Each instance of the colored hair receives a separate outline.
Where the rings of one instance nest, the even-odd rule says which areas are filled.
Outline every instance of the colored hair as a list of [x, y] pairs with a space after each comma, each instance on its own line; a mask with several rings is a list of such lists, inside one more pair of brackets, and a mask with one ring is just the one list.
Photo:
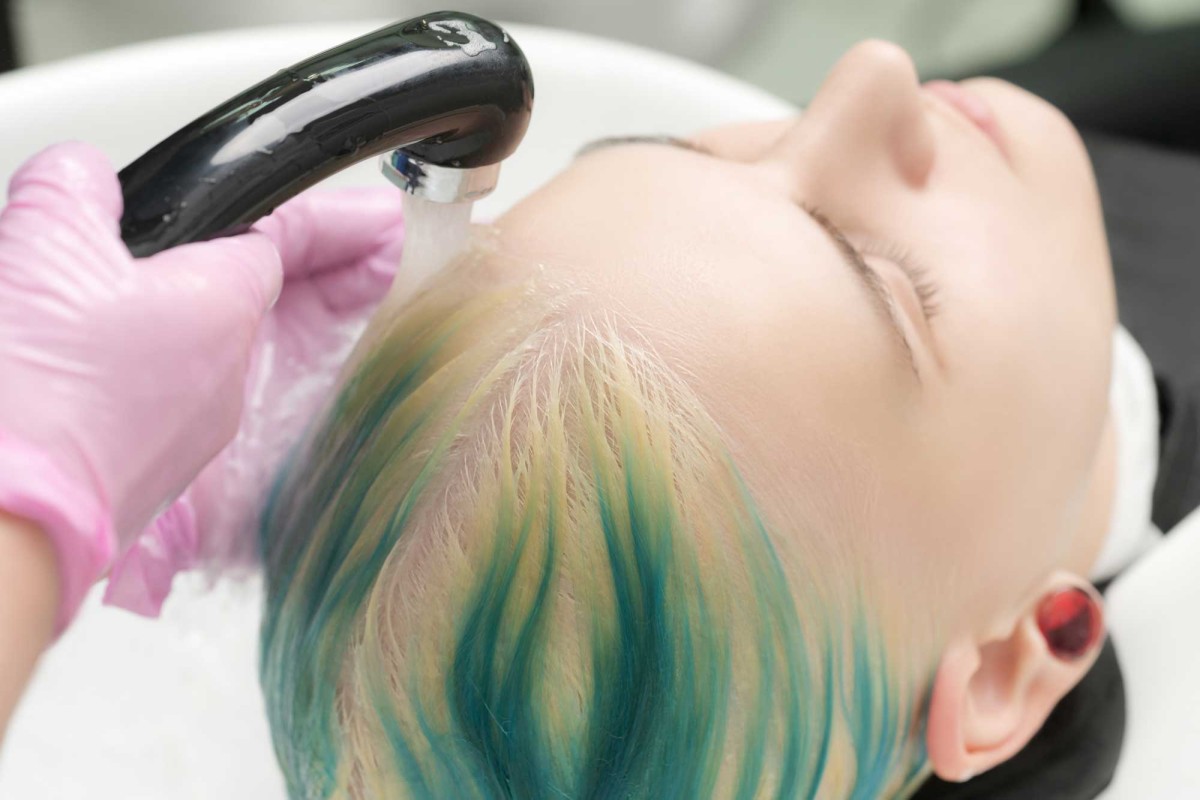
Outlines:
[[262, 543], [267, 578], [260, 672], [276, 750], [292, 798], [354, 800], [405, 798], [869, 798], [906, 796], [926, 772], [920, 699], [908, 688], [915, 684], [874, 621], [867, 584], [815, 555], [799, 579], [782, 565], [773, 537], [806, 535], [804, 531], [770, 532], [718, 431], [695, 395], [628, 323], [583, 301], [520, 285], [497, 287], [467, 258], [447, 277], [369, 334], [365, 354], [286, 472], [263, 519]]

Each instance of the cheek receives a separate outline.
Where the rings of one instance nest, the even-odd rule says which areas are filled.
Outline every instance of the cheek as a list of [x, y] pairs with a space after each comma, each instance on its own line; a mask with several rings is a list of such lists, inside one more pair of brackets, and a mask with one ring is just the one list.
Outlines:
[[947, 337], [954, 340], [953, 366], [978, 409], [995, 419], [994, 435], [1037, 452], [1073, 451], [1098, 437], [1099, 415], [1103, 410], [1107, 389], [1113, 319], [1104, 280], [1099, 279], [1101, 267], [1093, 264], [1082, 270], [1073, 258], [1080, 253], [1060, 252], [1061, 260], [1055, 260], [1053, 242], [1036, 254], [1022, 248], [1007, 253], [1012, 261], [959, 283], [961, 303], [947, 297], [944, 322]]
[[988, 194], [964, 195], [940, 210], [940, 231], [933, 243], [934, 276], [939, 286], [939, 317], [933, 325], [951, 372], [976, 368], [1001, 375], [1024, 375], [1024, 382], [1034, 389], [1047, 383], [1064, 384], [1086, 396], [1104, 388], [1109, 341], [1115, 321], [1115, 298], [1111, 268], [1098, 204], [1089, 206], [1086, 195], [1060, 214], [1042, 214], [1039, 197], [1025, 186], [1009, 185]]
[[1014, 238], [1020, 236], [1015, 257], [1023, 259], [1022, 267], [1013, 271], [1011, 292], [1007, 297], [1014, 307], [1008, 326], [1012, 356], [1026, 364], [1030, 402], [1042, 409], [1050, 448], [1057, 440], [1090, 458], [1089, 450], [1097, 439], [1107, 404], [1112, 332], [1116, 322], [1116, 308], [1111, 267], [1098, 206], [1089, 207], [1086, 190], [1066, 213], [1039, 216], [1029, 215]]
[[1060, 278], [1051, 265], [1042, 266], [1028, 250], [1009, 249], [1009, 258], [1024, 262], [1000, 280], [994, 277], [1007, 267], [994, 264], [971, 284], [959, 283], [958, 303], [947, 297], [941, 339], [953, 343], [955, 362], [938, 407], [922, 418], [936, 463], [923, 472], [941, 471], [937, 503], [949, 525], [965, 519], [980, 551], [1027, 565], [1036, 562], [1038, 553], [1049, 559], [1065, 531], [1072, 529], [1071, 516], [1078, 508], [1076, 501], [1087, 486], [1106, 414], [1112, 325], [1101, 308], [1072, 295], [1064, 297]]

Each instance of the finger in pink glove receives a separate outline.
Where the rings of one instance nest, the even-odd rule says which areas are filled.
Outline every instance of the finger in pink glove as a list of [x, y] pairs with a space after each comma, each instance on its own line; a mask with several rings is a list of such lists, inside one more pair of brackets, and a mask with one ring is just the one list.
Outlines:
[[27, 469], [0, 469], [0, 507], [34, 520], [53, 538], [63, 579], [57, 630], [65, 629], [86, 592], [119, 554], [234, 436], [240, 419], [251, 352], [261, 319], [279, 293], [282, 277], [279, 255], [268, 236], [258, 233], [180, 247], [135, 261], [119, 236], [122, 195], [116, 174], [102, 152], [81, 143], [53, 146], [29, 160], [10, 181], [8, 205], [0, 213], [0, 370], [5, 386], [0, 395], [0, 464], [28, 464]]
[[389, 187], [375, 189], [313, 190], [285, 204], [255, 227], [274, 242], [282, 257], [285, 278], [281, 296], [260, 329], [246, 386], [245, 408], [237, 436], [201, 474], [172, 510], [158, 518], [112, 572], [105, 600], [147, 616], [157, 616], [170, 589], [170, 578], [177, 572], [197, 567], [226, 574], [257, 563], [256, 536], [259, 516], [279, 466], [330, 395], [345, 362], [373, 312], [388, 291], [400, 260], [404, 237], [400, 193]]

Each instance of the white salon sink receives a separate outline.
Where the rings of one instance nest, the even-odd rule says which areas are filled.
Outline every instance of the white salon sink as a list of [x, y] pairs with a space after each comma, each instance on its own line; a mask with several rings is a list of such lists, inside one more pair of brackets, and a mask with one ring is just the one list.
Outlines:
[[[211, 592], [192, 580], [167, 603], [162, 621], [149, 622], [90, 600], [76, 625], [47, 656], [16, 717], [0, 757], [0, 798], [7, 800], [281, 800], [286, 796], [272, 753], [257, 682], [258, 587], [253, 585], [223, 585]], [[54, 141], [75, 138], [96, 143], [121, 166], [191, 119], [280, 68], [386, 23], [368, 23], [256, 29], [159, 41], [28, 70], [0, 78], [0, 176], [3, 181], [31, 154]], [[794, 111], [786, 103], [711, 70], [625, 45], [544, 29], [506, 25], [531, 61], [536, 85], [535, 110], [529, 132], [517, 153], [504, 164], [498, 191], [475, 208], [478, 215], [494, 215], [557, 171], [582, 143], [597, 136], [637, 132], [682, 133], [724, 122], [777, 117]], [[373, 159], [330, 180], [340, 184], [381, 184], [377, 165]]]

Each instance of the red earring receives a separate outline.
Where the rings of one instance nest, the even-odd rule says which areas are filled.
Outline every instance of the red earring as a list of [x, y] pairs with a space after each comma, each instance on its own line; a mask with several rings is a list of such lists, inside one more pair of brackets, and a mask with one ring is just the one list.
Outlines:
[[1071, 587], [1050, 593], [1041, 601], [1037, 611], [1037, 624], [1052, 654], [1061, 660], [1068, 661], [1078, 660], [1087, 654], [1101, 637], [1103, 632], [1102, 614], [1100, 603], [1090, 592], [1078, 587]]

